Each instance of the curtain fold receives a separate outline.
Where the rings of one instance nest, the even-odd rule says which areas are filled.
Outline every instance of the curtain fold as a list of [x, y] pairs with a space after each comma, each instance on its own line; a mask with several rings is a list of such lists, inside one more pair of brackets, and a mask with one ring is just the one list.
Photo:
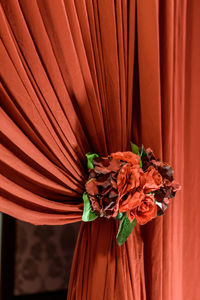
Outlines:
[[82, 223], [75, 251], [68, 292], [68, 299], [146, 299], [144, 276], [143, 242], [140, 231], [140, 227], [136, 226], [135, 230], [126, 243], [125, 246], [119, 247], [116, 242], [116, 237], [118, 225], [115, 221], [97, 219], [94, 222], [86, 224]]
[[100, 219], [90, 223], [82, 223], [74, 257], [68, 295], [69, 300], [91, 299], [156, 300], [199, 299], [200, 293], [198, 282], [198, 266], [200, 254], [200, 244], [197, 238], [200, 222], [196, 216], [199, 208], [198, 196], [199, 192], [198, 175], [200, 166], [199, 151], [199, 124], [198, 117], [200, 112], [198, 80], [200, 76], [200, 6], [198, 0], [189, 1], [185, 0], [166, 1], [152, 0], [110, 0], [106, 1], [80, 0], [1, 0], [0, 13], [0, 71], [1, 83], [0, 94], [1, 138], [2, 144], [0, 149], [1, 179], [1, 188], [0, 211], [27, 222], [38, 224], [58, 225], [80, 221], [83, 207], [82, 196], [87, 175], [85, 153], [90, 151], [105, 155], [117, 151], [129, 150], [131, 140], [146, 147], [151, 147], [161, 159], [173, 165], [177, 179], [183, 186], [182, 190], [171, 203], [165, 216], [161, 217], [142, 227], [137, 226], [124, 246], [118, 247], [116, 243], [117, 221]]

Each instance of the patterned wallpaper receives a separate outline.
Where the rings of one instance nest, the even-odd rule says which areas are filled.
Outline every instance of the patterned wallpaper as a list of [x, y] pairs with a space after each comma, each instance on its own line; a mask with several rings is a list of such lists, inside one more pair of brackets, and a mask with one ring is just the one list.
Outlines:
[[14, 295], [18, 295], [52, 291], [67, 289], [69, 278], [74, 249], [80, 225], [80, 223], [58, 226], [36, 226], [20, 221], [16, 221], [16, 241], [15, 266]]

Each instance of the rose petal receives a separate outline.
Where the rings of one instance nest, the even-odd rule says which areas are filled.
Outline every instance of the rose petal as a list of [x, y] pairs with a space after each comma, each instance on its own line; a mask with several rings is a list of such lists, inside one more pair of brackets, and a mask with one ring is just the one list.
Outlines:
[[135, 218], [135, 213], [134, 215], [133, 211], [127, 211], [126, 213], [128, 218], [131, 223], [132, 223]]
[[162, 185], [162, 177], [158, 171], [152, 166], [150, 166], [145, 173], [145, 183], [143, 187], [145, 191], [145, 193], [149, 193], [153, 191], [158, 190]]
[[112, 153], [111, 156], [116, 159], [130, 163], [133, 165], [139, 165], [139, 159], [140, 159], [139, 155], [133, 153], [129, 151], [125, 152], [120, 152]]
[[137, 221], [140, 225], [143, 225], [150, 221], [152, 219], [156, 217], [157, 213], [157, 205], [155, 204], [153, 195], [146, 195], [146, 196], [139, 206], [133, 210], [132, 214], [134, 214]]
[[121, 197], [129, 192], [130, 190], [135, 189], [140, 186], [141, 181], [140, 180], [141, 178], [144, 174], [142, 170], [141, 169], [131, 165], [128, 163], [121, 168], [121, 169], [118, 175], [117, 180], [117, 185], [120, 198]]
[[136, 191], [137, 192], [130, 192], [128, 195], [127, 199], [121, 202], [120, 201], [119, 208], [119, 212], [125, 212], [129, 210], [133, 210], [135, 208], [140, 205], [141, 201], [145, 198], [145, 194], [141, 190], [140, 192]]

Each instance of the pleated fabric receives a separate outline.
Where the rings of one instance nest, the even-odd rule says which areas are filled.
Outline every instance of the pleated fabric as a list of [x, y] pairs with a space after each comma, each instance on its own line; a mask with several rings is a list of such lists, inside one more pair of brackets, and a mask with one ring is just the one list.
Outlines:
[[137, 226], [125, 244], [119, 248], [116, 242], [118, 221], [99, 219], [91, 223], [82, 223], [75, 251], [67, 300], [114, 299], [119, 300], [181, 300], [186, 298], [196, 300], [200, 298], [200, 288], [198, 284], [200, 256], [199, 228], [200, 222], [197, 213], [200, 207], [198, 175], [200, 166], [199, 119], [200, 107], [199, 102], [200, 54], [200, 4], [198, 0], [189, 1], [185, 0], [115, 0], [1, 0], [0, 13], [0, 32], [1, 120], [0, 124], [2, 145], [0, 149], [1, 171], [1, 191], [0, 210], [14, 217], [37, 225], [41, 224], [56, 225], [80, 221], [83, 207], [82, 196], [87, 175], [85, 154], [89, 151], [107, 155], [111, 152], [129, 150], [131, 140], [146, 147], [151, 147], [160, 158], [174, 166], [176, 179], [183, 185], [182, 190], [172, 202], [165, 216], [161, 217], [142, 227]]

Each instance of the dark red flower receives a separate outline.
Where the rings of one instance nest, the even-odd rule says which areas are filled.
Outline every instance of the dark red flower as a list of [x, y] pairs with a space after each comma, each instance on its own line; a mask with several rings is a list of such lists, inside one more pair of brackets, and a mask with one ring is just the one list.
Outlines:
[[155, 192], [155, 200], [161, 204], [159, 207], [158, 211], [158, 215], [162, 215], [167, 208], [169, 203], [169, 199], [175, 197], [176, 192], [181, 189], [181, 187], [175, 180], [171, 181], [167, 180], [169, 179], [164, 179], [163, 181], [163, 185], [159, 190]]
[[146, 153], [147, 154], [142, 157], [142, 167], [145, 173], [146, 171], [147, 173], [148, 168], [153, 166], [159, 173], [162, 177], [163, 180], [162, 185], [159, 189], [155, 191], [155, 197], [156, 201], [160, 203], [160, 207], [158, 209], [158, 215], [159, 215], [163, 214], [166, 208], [168, 207], [169, 199], [174, 197], [176, 195], [176, 191], [177, 191], [181, 188], [179, 184], [178, 183], [174, 181], [174, 172], [172, 168], [167, 164], [163, 162], [156, 158], [153, 152], [149, 147], [147, 150], [146, 148]]
[[118, 160], [111, 157], [102, 158], [98, 157], [93, 160], [94, 168], [89, 171], [89, 178], [86, 184], [86, 190], [90, 200], [92, 208], [97, 212], [100, 217], [104, 216], [108, 218], [113, 217], [113, 218], [117, 216], [119, 206], [117, 184], [117, 175], [121, 167], [121, 162]]

